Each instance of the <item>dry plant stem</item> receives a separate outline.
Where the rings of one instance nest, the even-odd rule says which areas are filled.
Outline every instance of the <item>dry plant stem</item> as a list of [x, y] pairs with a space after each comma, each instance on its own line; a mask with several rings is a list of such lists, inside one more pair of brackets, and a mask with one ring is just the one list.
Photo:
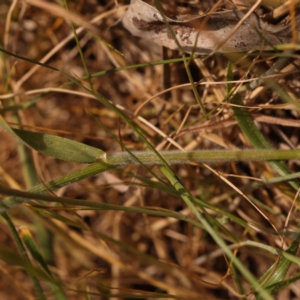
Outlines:
[[[75, 94], [81, 95], [85, 97], [90, 97], [88, 98], [97, 99], [92, 95], [87, 93], [64, 89], [62, 88], [50, 87], [45, 88], [34, 89], [22, 92], [8, 93], [4, 95], [0, 95], [0, 100], [9, 99], [16, 96], [29, 95], [40, 94], [44, 93], [57, 92]], [[223, 81], [217, 81], [219, 82], [212, 81], [208, 81], [194, 82], [195, 86], [202, 85], [212, 85], [210, 86], [219, 85], [225, 85], [231, 83], [246, 83], [261, 79], [257, 77], [253, 77], [255, 78], [241, 80]], [[142, 109], [144, 105], [151, 101], [154, 98], [174, 89], [186, 88], [190, 88], [191, 84], [189, 82], [184, 84], [178, 85], [167, 89], [156, 94], [152, 96], [148, 99], [144, 101], [144, 102], [134, 113], [134, 115], [138, 115], [138, 112]], [[273, 74], [264, 78], [273, 78], [282, 77], [286, 75], [291, 74], [291, 72], [297, 72], [297, 70], [293, 70], [292, 67], [287, 66], [283, 71], [285, 72], [280, 72], [280, 74]], [[117, 71], [121, 71], [122, 67], [113, 69]], [[91, 74], [92, 78], [95, 78], [94, 74]], [[130, 68], [135, 68], [138, 66], [133, 66]], [[296, 64], [300, 63], [296, 60]], [[86, 79], [83, 76], [82, 80]]]
[[293, 50], [288, 50], [283, 53], [288, 57], [283, 57], [278, 59], [267, 72], [266, 72], [260, 77], [264, 77], [263, 78], [256, 80], [250, 83], [249, 86], [252, 89], [254, 89], [265, 81], [271, 75], [276, 74], [279, 72], [291, 62], [292, 58], [289, 56], [291, 56], [295, 53], [294, 52]]
[[[243, 247], [251, 247], [263, 249], [269, 252], [274, 255], [279, 255], [285, 257], [289, 260], [292, 261], [299, 266], [300, 266], [300, 260], [298, 257], [284, 251], [280, 249], [275, 248], [265, 244], [259, 243], [255, 241], [248, 240], [246, 241], [242, 241], [238, 243], [229, 245], [228, 248], [232, 250]], [[223, 251], [220, 249], [218, 249], [209, 254], [206, 254], [196, 259], [194, 262], [195, 265], [199, 265], [204, 264], [207, 260], [211, 260], [215, 259], [215, 258], [223, 255]], [[298, 235], [298, 232], [295, 232], [296, 235]]]
[[18, 297], [18, 299], [25, 299], [32, 300], [36, 300], [36, 297], [32, 296], [28, 290], [26, 290], [26, 283], [22, 282], [21, 282], [11, 273], [11, 269], [7, 268], [7, 266], [3, 264], [4, 265], [0, 265], [0, 272], [4, 274], [3, 276], [4, 276], [10, 280], [14, 285], [16, 289], [14, 290], [19, 294], [15, 297]]
[[90, 23], [85, 21], [80, 17], [72, 13], [69, 13], [68, 11], [57, 4], [50, 3], [46, 1], [40, 0], [25, 0], [25, 2], [31, 5], [42, 9], [56, 16], [59, 16], [63, 18], [67, 21], [72, 21], [72, 22], [81, 26], [87, 29], [100, 34], [100, 30], [95, 26]]
[[[24, 181], [27, 189], [29, 189], [36, 185], [38, 181], [39, 183], [36, 167], [34, 162], [37, 154], [36, 152], [33, 152], [23, 144], [18, 144], [17, 147], [19, 160], [21, 163], [21, 168], [23, 175]], [[37, 227], [36, 235], [39, 241], [40, 245], [43, 250], [45, 259], [49, 262], [53, 262], [52, 243], [50, 233], [42, 227], [41, 228], [34, 217], [34, 222], [36, 222], [36, 229]], [[6, 34], [5, 47], [8, 48], [9, 36], [9, 25], [11, 22], [12, 13], [15, 7], [16, 2], [14, 0], [11, 6], [9, 14], [7, 15], [5, 32]], [[32, 120], [25, 120], [24, 112], [21, 110], [12, 112], [12, 117], [18, 125], [25, 123], [32, 123]], [[19, 24], [21, 24], [24, 16], [26, 5], [23, 4], [19, 16], [18, 15]], [[14, 81], [13, 77], [10, 81], [10, 86], [15, 94], [18, 90], [16, 87], [15, 79]], [[10, 102], [16, 103], [20, 103], [21, 101], [19, 96], [15, 96]], [[6, 66], [8, 74], [10, 69], [9, 60], [6, 60]], [[17, 42], [17, 37], [14, 37], [14, 42], [10, 43], [16, 48]], [[12, 35], [10, 38], [13, 39]]]
[[[34, 91], [30, 91], [23, 93], [27, 95], [33, 94], [37, 92], [39, 93], [46, 92], [44, 93], [51, 92], [58, 92], [72, 94], [76, 95], [93, 99], [97, 99], [96, 97], [92, 95], [87, 93], [69, 90], [58, 88], [52, 88], [48, 89], [42, 89]], [[178, 149], [183, 149], [180, 145], [167, 135], [161, 130], [156, 127], [144, 118], [140, 116], [137, 116], [136, 119], [143, 124], [147, 126], [164, 138]], [[0, 99], [7, 99], [12, 97], [10, 95], [20, 94], [19, 93], [15, 93], [13, 94], [3, 95], [2, 97], [0, 94]], [[119, 105], [115, 106], [122, 111], [126, 111], [129, 115], [132, 112], [126, 110], [123, 106]], [[37, 128], [36, 125], [35, 128]]]
[[9, 30], [10, 26], [11, 18], [13, 11], [17, 3], [17, 0], [14, 0], [11, 5], [7, 14], [5, 28], [4, 35], [4, 39], [3, 43], [5, 48], [8, 49]]
[[162, 19], [167, 28], [168, 32], [168, 33], [172, 38], [176, 45], [180, 51], [183, 58], [183, 60], [186, 72], [188, 77], [195, 97], [199, 106], [200, 107], [203, 114], [205, 117], [206, 113], [205, 108], [203, 104], [200, 96], [195, 86], [193, 78], [190, 69], [189, 65], [191, 60], [191, 58], [187, 58], [186, 55], [184, 48], [181, 45], [173, 29], [168, 22], [168, 18], [164, 15], [162, 8], [159, 2], [160, 1], [154, 0], [155, 5], [157, 8], [162, 17]]
[[288, 0], [282, 5], [278, 7], [273, 10], [268, 14], [267, 15], [267, 19], [269, 16], [270, 15], [272, 19], [277, 19], [283, 16], [288, 13], [292, 4], [294, 5], [294, 7], [300, 3], [300, 1], [299, 0], [293, 1], [295, 0]]
[[[69, 234], [64, 236], [67, 241], [75, 244], [85, 249], [99, 257], [100, 257], [112, 265], [117, 267], [124, 271], [126, 271], [136, 275], [141, 278], [158, 288], [165, 290], [170, 293], [174, 292], [175, 293], [181, 295], [187, 295], [192, 298], [198, 295], [194, 292], [181, 287], [174, 286], [158, 280], [144, 271], [135, 268], [131, 264], [123, 262], [118, 255], [111, 250], [99, 245], [92, 242], [83, 238], [81, 234], [73, 231], [69, 231]], [[55, 220], [53, 222], [57, 228], [56, 230], [58, 235], [65, 232], [64, 228], [64, 224]]]
[[234, 190], [250, 203], [250, 205], [252, 205], [265, 220], [267, 220], [273, 228], [276, 233], [278, 234], [278, 231], [276, 227], [265, 213], [252, 201], [237, 187], [231, 182], [221, 174], [218, 174], [218, 172], [214, 170], [210, 167], [207, 165], [206, 164], [206, 168], [212, 171], [217, 176], [218, 176], [227, 184]]
[[[221, 103], [223, 100], [225, 96], [225, 89], [223, 89], [217, 86], [215, 86], [213, 77], [209, 72], [209, 71], [206, 66], [202, 60], [195, 60], [196, 65], [198, 66], [201, 71], [202, 74], [204, 79], [208, 82], [211, 82], [212, 84], [207, 83], [206, 85], [207, 87], [212, 86], [212, 89], [217, 99], [218, 103]], [[199, 84], [203, 84], [205, 83], [201, 83]]]
[[[188, 159], [186, 160], [182, 160], [182, 158], [181, 157], [177, 157], [175, 158], [179, 161], [174, 160], [174, 158], [175, 157], [171, 157], [170, 160], [173, 159], [170, 163], [176, 163], [187, 162], [191, 161], [189, 159], [191, 159], [187, 156]], [[133, 267], [131, 270], [129, 265], [127, 270], [126, 266], [116, 264], [116, 269], [119, 270], [123, 269], [123, 273], [125, 270], [134, 272]], [[77, 234], [79, 239], [81, 238], [82, 242], [86, 242], [94, 245], [96, 244], [92, 243], [91, 242], [90, 240], [84, 241], [83, 237], [80, 232], [80, 234], [75, 233]], [[95, 249], [91, 250], [90, 251], [87, 247], [86, 250], [88, 250], [88, 253], [93, 253], [93, 250], [96, 255], [96, 253], [97, 247], [95, 246]], [[123, 223], [121, 224], [116, 224], [117, 228], [118, 229], [122, 229], [122, 227]], [[129, 155], [131, 158], [133, 160], [128, 163], [134, 163], [134, 158], [132, 158], [132, 155]], [[121, 161], [120, 166], [126, 165], [124, 164], [128, 162], [122, 162]], [[154, 285], [162, 288], [162, 285], [155, 284], [155, 282], [154, 281]], [[143, 159], [148, 160], [149, 158], [149, 156], [145, 155], [144, 157], [146, 157]], [[170, 287], [168, 291], [173, 293], [172, 288], [174, 287]], [[118, 241], [121, 237], [122, 239], [122, 235], [118, 235]], [[113, 261], [108, 262], [112, 265], [114, 265]], [[135, 153], [134, 153], [137, 157], [139, 154], [139, 152]], [[165, 282], [165, 287], [168, 283], [168, 281]], [[181, 295], [182, 294], [186, 291], [181, 291]], [[152, 164], [154, 162], [152, 161], [148, 162]], [[111, 158], [111, 156], [109, 156], [109, 161]], [[147, 276], [148, 275], [149, 276], [150, 275], [145, 272]], [[163, 151], [161, 154], [164, 155]], [[76, 183], [78, 180], [79, 179], [76, 179]], [[145, 276], [145, 280], [147, 280], [147, 279]], [[150, 282], [151, 284], [151, 280], [148, 280]], [[75, 209], [76, 209], [75, 205], [74, 208]], [[152, 159], [151, 155], [150, 158]], [[257, 160], [257, 159], [258, 158], [254, 159]], [[153, 278], [154, 280], [156, 279], [154, 278]], [[161, 282], [160, 282], [161, 284], [163, 283]], [[128, 153], [123, 153], [126, 154]], [[102, 227], [101, 230], [103, 229]]]
[[[45, 63], [62, 48], [70, 41], [72, 40], [74, 36], [72, 32], [69, 35], [60, 42], [48, 53], [42, 58], [39, 62], [43, 64]], [[16, 88], [14, 88], [18, 91], [21, 86], [42, 66], [37, 64], [32, 68], [19, 79], [16, 84]], [[109, 16], [117, 11], [117, 9], [111, 9], [113, 10], [111, 10], [107, 12], [105, 12], [94, 18], [91, 21], [92, 24], [99, 22], [102, 19]], [[78, 35], [82, 32], [84, 31], [84, 27], [80, 27], [76, 29], [76, 34]], [[124, 9], [127, 7], [125, 5], [124, 7], [118, 8], [119, 10]]]
[[[23, 145], [19, 143], [17, 147], [19, 159], [22, 163], [22, 169], [24, 176], [24, 180], [27, 188], [34, 186], [38, 181], [37, 176], [32, 157], [30, 150]], [[6, 47], [8, 47], [9, 37], [9, 28], [11, 21], [12, 14], [16, 4], [16, 1], [13, 1], [6, 19], [5, 38], [4, 42]], [[15, 123], [19, 126], [23, 123], [24, 117], [23, 111], [19, 110], [21, 111], [13, 112], [11, 117]], [[15, 94], [17, 91], [15, 81], [11, 77], [8, 84]], [[11, 75], [11, 70], [10, 61], [7, 59], [5, 62], [6, 70], [7, 74]], [[9, 102], [15, 104], [20, 103], [20, 99], [18, 95]]]
[[[215, 123], [207, 122], [207, 124], [193, 126], [187, 129], [183, 129], [176, 137], [177, 138], [187, 133], [188, 132], [196, 132], [205, 129], [220, 129], [232, 126], [237, 124], [237, 121], [234, 119], [229, 119]], [[263, 115], [252, 115], [253, 120], [257, 122], [276, 125], [299, 128], [300, 126], [300, 120], [286, 119], [282, 119], [274, 117]]]
[[[275, 8], [281, 6], [282, 6], [282, 4], [286, 1], [282, 0], [262, 0], [261, 3], [262, 5], [271, 7]], [[256, 0], [245, 0], [249, 3], [253, 4], [257, 2]]]
[[223, 250], [227, 257], [233, 262], [235, 266], [243, 275], [253, 286], [253, 287], [259, 291], [259, 295], [269, 300], [273, 299], [269, 293], [263, 288], [259, 285], [257, 281], [254, 277], [249, 271], [250, 270], [245, 269], [241, 262], [230, 250], [227, 246], [223, 239], [217, 234], [211, 225], [204, 216], [209, 217], [205, 209], [200, 205], [200, 212], [191, 201], [192, 197], [190, 193], [182, 184], [177, 177], [163, 166], [162, 165], [161, 170], [173, 186], [180, 194], [181, 198], [182, 198], [198, 220], [202, 223], [203, 226], [210, 235], [214, 240]]

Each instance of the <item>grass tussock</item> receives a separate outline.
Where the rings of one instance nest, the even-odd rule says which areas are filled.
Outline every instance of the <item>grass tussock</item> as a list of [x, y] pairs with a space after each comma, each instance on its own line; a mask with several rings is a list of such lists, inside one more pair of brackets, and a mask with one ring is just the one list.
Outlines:
[[[280, 50], [196, 57], [186, 62], [179, 51], [164, 49], [149, 41], [134, 37], [123, 28], [121, 21], [129, 1], [4, 1], [0, 3], [0, 88], [1, 113], [0, 190], [1, 197], [0, 266], [0, 288], [3, 299], [213, 299], [300, 299], [300, 292], [297, 283], [300, 273], [300, 261], [297, 255], [299, 243], [299, 118], [299, 63], [296, 27], [292, 26], [293, 44], [280, 46]], [[237, 6], [226, 2], [160, 1], [167, 15], [204, 13], [211, 9], [232, 9]], [[269, 1], [259, 12], [269, 14], [272, 5], [278, 16], [285, 7]], [[297, 16], [297, 9], [291, 8], [285, 13]], [[240, 2], [239, 9], [250, 4]]]

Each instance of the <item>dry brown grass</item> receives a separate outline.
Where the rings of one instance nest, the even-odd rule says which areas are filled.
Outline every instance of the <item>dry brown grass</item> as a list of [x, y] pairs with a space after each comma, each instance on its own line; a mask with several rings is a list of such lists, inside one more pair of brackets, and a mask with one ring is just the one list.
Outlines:
[[[27, 226], [35, 237], [39, 236], [38, 227], [45, 227], [51, 232], [54, 261], [50, 268], [58, 274], [59, 280], [65, 287], [67, 299], [88, 299], [86, 293], [91, 293], [91, 299], [108, 299], [100, 293], [139, 294], [146, 292], [156, 292], [188, 299], [237, 299], [237, 289], [232, 274], [217, 287], [202, 283], [200, 279], [216, 284], [227, 272], [229, 263], [220, 248], [204, 229], [187, 222], [141, 214], [116, 211], [71, 211], [49, 205], [48, 209], [84, 226], [85, 230], [58, 221], [48, 215], [41, 217], [41, 211], [19, 206], [9, 212], [16, 226]], [[191, 69], [194, 81], [210, 82], [197, 87], [207, 112], [214, 111], [206, 120], [194, 98], [182, 63], [175, 63], [165, 66], [159, 65], [120, 71], [91, 79], [94, 89], [116, 105], [121, 105], [128, 116], [142, 128], [146, 137], [157, 150], [176, 149], [176, 144], [185, 150], [206, 149], [243, 149], [252, 147], [235, 122], [230, 104], [224, 100], [227, 94], [225, 82], [228, 57], [216, 55], [206, 60], [192, 62]], [[143, 150], [145, 146], [129, 126], [123, 122], [117, 114], [98, 101], [90, 98], [88, 93], [74, 83], [66, 87], [71, 93], [51, 92], [45, 95], [33, 93], [36, 89], [59, 88], [68, 81], [61, 73], [3, 54], [0, 63], [0, 90], [2, 95], [13, 93], [18, 94], [12, 99], [2, 100], [3, 108], [41, 96], [35, 105], [18, 111], [19, 121], [25, 129], [62, 136], [99, 148], [109, 153], [122, 151], [122, 147], [97, 123], [96, 118], [130, 150]], [[250, 223], [255, 222], [268, 229], [282, 231], [295, 194], [288, 184], [254, 185], [262, 179], [277, 176], [267, 162], [233, 163], [215, 163], [211, 168], [231, 182], [234, 188], [202, 164], [178, 165], [171, 167], [191, 194]], [[32, 60], [39, 61], [57, 47], [56, 51], [44, 63], [78, 78], [86, 74], [74, 39], [61, 46], [62, 41], [72, 33], [68, 14], [60, 15], [56, 1], [49, 1], [54, 9], [36, 7], [33, 3], [17, 2], [8, 23], [4, 22], [13, 2], [5, 0], [0, 3], [0, 42], [7, 50]], [[117, 54], [85, 30], [79, 36], [85, 61], [90, 74], [134, 64], [162, 60], [160, 47], [132, 36], [122, 27], [120, 20], [128, 1], [121, 0], [117, 9], [114, 1], [77, 0], [68, 2], [69, 8], [76, 16], [73, 20], [78, 27], [98, 16], [103, 16], [91, 29], [124, 55]], [[142, 166], [128, 166], [103, 173], [54, 191], [57, 196], [128, 206], [148, 206], [180, 212], [194, 218], [184, 202], [173, 194], [156, 189], [154, 182], [143, 188], [143, 180], [156, 180]], [[299, 144], [299, 113], [294, 106], [283, 101], [272, 88], [264, 87], [240, 93], [266, 139], [277, 149], [297, 148]], [[26, 190], [26, 183], [16, 142], [7, 133], [1, 132], [0, 182], [3, 186]], [[3, 260], [0, 264], [0, 299], [35, 299], [34, 289], [30, 279], [23, 269]], [[44, 183], [81, 168], [79, 164], [65, 162], [33, 152], [32, 156], [40, 182]], [[243, 247], [236, 254], [244, 264], [258, 279], [274, 261], [275, 257], [258, 249]], [[275, 247], [282, 247], [282, 240], [278, 236], [256, 229], [249, 232], [236, 222], [226, 221], [225, 227], [241, 240], [252, 240]], [[250, 79], [258, 75], [257, 70], [267, 70], [277, 59], [256, 54], [248, 58], [255, 65], [252, 69], [243, 61], [234, 67], [235, 80]], [[295, 69], [276, 79], [296, 100], [299, 96], [299, 72]], [[166, 6], [172, 12], [206, 11], [213, 3], [200, 4], [196, 1], [177, 1]], [[279, 293], [276, 299], [300, 299], [299, 286], [295, 282]], [[17, 251], [9, 229], [3, 220], [1, 224], [0, 243]], [[256, 203], [269, 219], [268, 221], [237, 192], [242, 191]], [[297, 231], [299, 214], [294, 210], [289, 220], [288, 230]], [[12, 127], [18, 120], [12, 111], [3, 114]], [[287, 161], [291, 173], [299, 171], [299, 160]], [[140, 252], [136, 254], [100, 235], [112, 238]], [[154, 166], [150, 169], [166, 182], [159, 168]], [[54, 299], [48, 286], [43, 282], [47, 298]], [[289, 276], [299, 272], [299, 267], [291, 265]], [[146, 101], [170, 86], [171, 91]], [[249, 292], [250, 285], [242, 278], [245, 293]], [[208, 211], [215, 218], [225, 217], [215, 211]], [[167, 51], [168, 57], [180, 57], [179, 53]], [[172, 138], [173, 144], [165, 140], [160, 131]], [[9, 28], [7, 39], [2, 29]]]

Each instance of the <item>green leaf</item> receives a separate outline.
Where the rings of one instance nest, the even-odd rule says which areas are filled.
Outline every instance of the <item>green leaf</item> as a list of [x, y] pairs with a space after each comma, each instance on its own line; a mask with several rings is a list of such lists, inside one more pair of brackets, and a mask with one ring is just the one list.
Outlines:
[[10, 128], [3, 118], [1, 116], [0, 121], [0, 126], [4, 129], [18, 141], [39, 152], [62, 160], [80, 163], [94, 163], [100, 160], [106, 160], [106, 153], [98, 148], [93, 147], [65, 138], [47, 134], [41, 133], [32, 132], [24, 130]]
[[[263, 135], [256, 126], [251, 117], [248, 111], [244, 106], [243, 102], [239, 94], [237, 92], [232, 98], [231, 102], [236, 105], [231, 106], [238, 124], [242, 131], [256, 149], [272, 149], [271, 145], [267, 141]], [[272, 295], [277, 292], [279, 287], [290, 267], [292, 262], [282, 255], [281, 256], [279, 262], [272, 265], [269, 269], [258, 281], [266, 291]], [[283, 162], [274, 160], [269, 162], [272, 167], [281, 175], [285, 176], [291, 174], [288, 168]], [[290, 246], [286, 252], [286, 253], [291, 254], [296, 254], [299, 247], [299, 240], [295, 239]], [[227, 72], [227, 80], [230, 81], [233, 79], [233, 75], [231, 67], [231, 64], [229, 64]], [[289, 181], [290, 185], [296, 190], [298, 190], [299, 186], [298, 182], [294, 181]], [[228, 92], [232, 92], [233, 85], [228, 85]], [[264, 299], [262, 295], [257, 293], [257, 299]]]
[[14, 129], [14, 132], [28, 145], [37, 151], [44, 154], [66, 161], [81, 163], [93, 163], [99, 160], [105, 160], [106, 156], [105, 152], [97, 148], [93, 147], [65, 138], [47, 134], [32, 132], [27, 131], [23, 130]]
[[40, 251], [40, 250], [36, 244], [30, 232], [26, 227], [23, 227], [19, 229], [19, 234], [31, 255], [34, 260], [39, 263], [39, 264], [44, 271], [48, 274], [50, 278], [49, 283], [58, 299], [62, 299], [65, 300], [66, 298], [59, 284], [55, 279], [49, 268]]
[[[235, 94], [232, 98], [231, 103], [234, 104], [232, 107], [233, 112], [236, 119], [240, 128], [245, 135], [256, 149], [272, 149], [272, 147], [259, 130], [255, 124], [248, 111], [244, 106], [244, 104], [239, 94], [235, 92]], [[281, 175], [285, 176], [291, 174], [288, 168], [282, 161], [275, 161], [270, 161], [270, 165]], [[230, 81], [233, 79], [233, 75], [231, 67], [231, 64], [229, 64], [227, 72], [227, 80]], [[299, 186], [298, 182], [294, 181], [289, 181], [290, 185], [296, 190], [298, 190]], [[232, 84], [227, 86], [229, 92], [232, 93]]]
[[[7, 213], [3, 213], [2, 216], [6, 221], [13, 237], [16, 244], [21, 254], [25, 264], [24, 265], [25, 270], [27, 271], [31, 278], [33, 282], [33, 284], [38, 296], [38, 299], [46, 300], [46, 298], [43, 290], [38, 277], [34, 274], [33, 269], [25, 248], [15, 227], [15, 226]], [[4, 249], [2, 245], [0, 248], [0, 258], [8, 262], [12, 257], [12, 255], [7, 255], [7, 251], [2, 252]], [[18, 257], [14, 257], [14, 259], [12, 263], [16, 264], [21, 263], [20, 259]], [[9, 252], [12, 252], [10, 248]], [[1, 257], [3, 254], [3, 258]]]
[[[279, 263], [275, 262], [264, 274], [259, 280], [259, 284], [264, 282], [263, 286], [270, 294], [274, 294], [279, 291], [284, 286], [280, 283], [282, 283], [291, 265], [292, 261], [289, 260], [282, 256], [279, 261]], [[299, 240], [295, 239], [286, 251], [286, 253], [296, 255], [299, 245]], [[264, 281], [270, 276], [270, 277], [265, 283]], [[259, 297], [258, 295], [257, 299], [264, 299]], [[273, 269], [276, 268], [275, 270]]]

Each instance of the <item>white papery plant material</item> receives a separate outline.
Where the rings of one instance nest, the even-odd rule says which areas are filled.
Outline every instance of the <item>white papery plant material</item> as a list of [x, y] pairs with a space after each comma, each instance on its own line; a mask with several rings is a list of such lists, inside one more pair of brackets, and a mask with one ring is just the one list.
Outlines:
[[[130, 6], [123, 19], [123, 26], [134, 35], [154, 42], [162, 46], [178, 50], [178, 46], [175, 41], [169, 29], [171, 28], [175, 35], [178, 42], [184, 51], [188, 53], [192, 53], [194, 48], [194, 54], [208, 54], [213, 51], [221, 53], [236, 52], [245, 52], [251, 50], [265, 50], [270, 49], [274, 46], [281, 44], [292, 43], [292, 38], [291, 29], [289, 24], [284, 23], [276, 25], [272, 25], [264, 22], [253, 12], [232, 35], [232, 31], [237, 24], [245, 15], [247, 11], [237, 10], [211, 13], [206, 15], [185, 15], [179, 16], [174, 19], [165, 17], [165, 20], [157, 9], [146, 3], [140, 0], [131, 0]], [[299, 28], [299, 14], [296, 18], [297, 24], [297, 28]], [[165, 24], [165, 21], [169, 22], [170, 28]]]

